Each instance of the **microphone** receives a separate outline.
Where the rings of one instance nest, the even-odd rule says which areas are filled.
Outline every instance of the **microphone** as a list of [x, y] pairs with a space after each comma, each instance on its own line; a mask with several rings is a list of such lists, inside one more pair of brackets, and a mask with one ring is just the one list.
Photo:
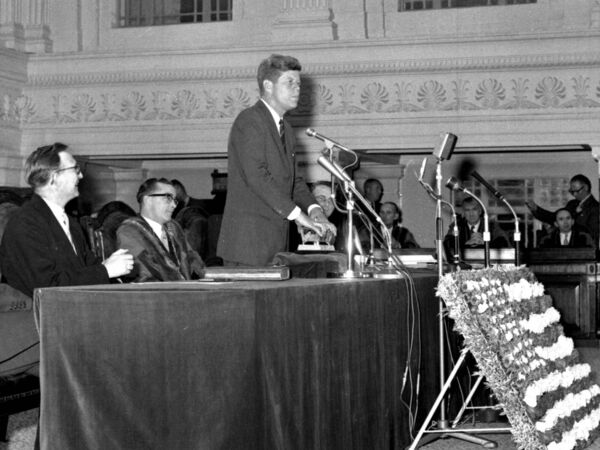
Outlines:
[[497, 198], [502, 201], [504, 201], [504, 196], [499, 192], [489, 183], [476, 171], [475, 170], [471, 172], [471, 176], [475, 178], [483, 185]]
[[440, 142], [434, 150], [433, 154], [437, 159], [441, 161], [445, 159], [449, 160], [456, 144], [457, 140], [457, 136], [451, 133], [443, 133]]
[[318, 157], [317, 162], [328, 171], [340, 180], [339, 181], [352, 183], [353, 181], [347, 173], [333, 161], [331, 161], [323, 155]]
[[454, 191], [468, 192], [460, 183], [458, 179], [456, 177], [452, 177], [448, 179], [446, 183], [446, 187], [447, 187]]
[[320, 134], [313, 129], [309, 128], [305, 131], [308, 136], [316, 138], [324, 142], [329, 149], [334, 146], [340, 149], [354, 154], [354, 151], [333, 140], [326, 137]]

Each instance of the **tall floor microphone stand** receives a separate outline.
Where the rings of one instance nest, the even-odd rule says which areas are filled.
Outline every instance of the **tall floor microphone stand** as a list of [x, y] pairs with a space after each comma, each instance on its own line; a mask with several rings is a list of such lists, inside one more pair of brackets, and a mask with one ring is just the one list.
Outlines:
[[353, 190], [351, 185], [353, 181], [344, 180], [344, 188], [346, 192], [346, 196], [347, 224], [348, 228], [347, 237], [347, 270], [342, 275], [343, 278], [359, 278], [361, 275], [353, 270], [353, 254], [354, 238], [353, 213], [354, 207]]
[[513, 238], [515, 245], [515, 255], [514, 259], [516, 268], [520, 265], [520, 248], [521, 234], [519, 228], [519, 221], [518, 217], [516, 213], [510, 204], [505, 197], [480, 175], [477, 171], [474, 171], [470, 174], [475, 178], [492, 193], [495, 197], [501, 201], [508, 207], [512, 214], [514, 219], [515, 229]]
[[[432, 441], [442, 438], [453, 437], [489, 448], [497, 448], [497, 443], [468, 433], [484, 433], [498, 430], [493, 428], [469, 429], [456, 429], [456, 425], [450, 426], [447, 416], [445, 396], [464, 361], [468, 352], [464, 347], [461, 354], [448, 378], [446, 378], [446, 357], [444, 343], [444, 336], [445, 326], [444, 322], [445, 312], [444, 301], [440, 296], [438, 309], [439, 357], [439, 381], [442, 388], [420, 429], [409, 449], [413, 450]], [[438, 277], [440, 281], [444, 274], [443, 253], [442, 190], [442, 174], [441, 165], [442, 159], [438, 157], [436, 165], [436, 242], [438, 273]], [[436, 430], [426, 430], [431, 421], [439, 406], [439, 418]], [[426, 439], [422, 438], [425, 433], [429, 435]], [[487, 256], [489, 261], [489, 240]]]

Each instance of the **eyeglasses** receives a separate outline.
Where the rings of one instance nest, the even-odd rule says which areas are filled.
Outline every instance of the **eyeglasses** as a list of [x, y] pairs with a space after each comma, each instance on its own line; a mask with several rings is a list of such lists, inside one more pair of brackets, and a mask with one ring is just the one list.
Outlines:
[[64, 168], [58, 169], [55, 170], [56, 173], [69, 170], [74, 169], [78, 175], [81, 174], [81, 168], [77, 163], [76, 165]]
[[578, 189], [575, 190], [571, 189], [570, 188], [568, 192], [573, 195], [574, 195], [580, 192], [584, 189], [584, 186], [583, 186]]
[[178, 204], [178, 201], [172, 194], [168, 193], [156, 193], [154, 194], [149, 194], [146, 196], [151, 197], [162, 197], [166, 199], [167, 201], [172, 202], [176, 205]]

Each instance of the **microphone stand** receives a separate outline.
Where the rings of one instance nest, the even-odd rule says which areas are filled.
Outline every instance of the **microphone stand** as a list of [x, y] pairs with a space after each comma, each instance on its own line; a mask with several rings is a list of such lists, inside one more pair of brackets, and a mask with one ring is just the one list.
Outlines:
[[504, 203], [508, 207], [512, 214], [514, 219], [515, 228], [514, 235], [513, 239], [515, 244], [515, 265], [517, 268], [520, 264], [520, 245], [521, 235], [519, 227], [519, 222], [518, 217], [516, 213], [505, 197], [483, 178], [477, 171], [474, 171], [470, 174], [475, 178], [490, 191], [493, 195]]
[[347, 237], [347, 270], [342, 275], [343, 278], [356, 278], [361, 275], [353, 270], [353, 249], [354, 241], [353, 212], [354, 208], [353, 191], [353, 181], [348, 181], [344, 180], [344, 188], [346, 192], [346, 196], [347, 224], [348, 228]]
[[510, 210], [513, 215], [515, 228], [514, 234], [513, 238], [515, 247], [515, 266], [518, 267], [520, 266], [520, 246], [521, 236], [518, 217], [516, 213], [510, 204], [504, 199], [504, 202]]
[[[457, 220], [457, 216], [454, 208], [452, 208], [453, 221], [454, 225], [453, 227], [454, 245], [453, 263], [458, 267], [460, 263], [460, 251], [459, 232]], [[451, 204], [455, 206], [455, 195], [453, 189], [451, 192]]]
[[490, 246], [491, 234], [489, 230], [489, 217], [486, 209], [482, 201], [476, 196], [472, 193], [466, 189], [463, 189], [463, 192], [475, 199], [478, 203], [482, 209], [483, 213], [484, 227], [483, 237], [484, 243], [484, 267], [489, 269], [490, 265]]
[[[438, 309], [439, 357], [439, 381], [442, 388], [409, 449], [414, 450], [418, 447], [440, 438], [453, 437], [488, 448], [494, 448], [498, 446], [495, 442], [470, 434], [490, 432], [490, 428], [475, 429], [471, 428], [465, 429], [457, 429], [455, 424], [451, 426], [447, 417], [445, 396], [449, 389], [452, 381], [454, 380], [468, 353], [468, 349], [463, 349], [450, 374], [446, 378], [446, 355], [444, 343], [445, 321], [445, 309], [443, 300], [440, 296]], [[438, 274], [439, 281], [444, 275], [443, 253], [442, 205], [444, 201], [442, 197], [442, 181], [441, 158], [437, 158], [436, 169], [436, 191], [422, 181], [422, 175], [418, 180], [430, 195], [436, 199], [436, 239]], [[439, 419], [437, 423], [437, 430], [426, 430], [428, 426], [439, 407]], [[485, 223], [485, 230], [489, 230], [486, 218]], [[454, 208], [450, 203], [446, 202], [452, 208], [455, 217]], [[428, 438], [423, 438], [423, 434], [429, 434]], [[487, 231], [488, 239], [489, 248], [489, 231]], [[498, 429], [505, 432], [507, 429]], [[487, 259], [489, 259], [489, 250]]]

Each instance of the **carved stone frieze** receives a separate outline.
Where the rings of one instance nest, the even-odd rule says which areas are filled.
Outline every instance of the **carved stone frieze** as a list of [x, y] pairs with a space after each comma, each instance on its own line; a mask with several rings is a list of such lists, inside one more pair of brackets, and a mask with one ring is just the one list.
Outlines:
[[[479, 113], [500, 114], [504, 111], [522, 114], [543, 111], [547, 113], [567, 113], [576, 109], [600, 110], [600, 72], [595, 68], [582, 67], [571, 69], [559, 67], [541, 71], [514, 71], [446, 73], [433, 72], [429, 74], [383, 72], [377, 76], [360, 76], [348, 77], [344, 71], [324, 76], [309, 70], [310, 83], [306, 83], [298, 108], [291, 114], [299, 119], [306, 116], [391, 115], [400, 119], [432, 115], [437, 116]], [[36, 84], [34, 78], [21, 95], [14, 96], [4, 92], [0, 120], [18, 122], [24, 125], [37, 125], [67, 123], [193, 121], [200, 119], [232, 119], [242, 110], [255, 102], [259, 95], [254, 80], [237, 78], [224, 80], [199, 80], [195, 83], [162, 83], [159, 88], [155, 83], [139, 82], [68, 86], [60, 83], [54, 86], [46, 83]]]

